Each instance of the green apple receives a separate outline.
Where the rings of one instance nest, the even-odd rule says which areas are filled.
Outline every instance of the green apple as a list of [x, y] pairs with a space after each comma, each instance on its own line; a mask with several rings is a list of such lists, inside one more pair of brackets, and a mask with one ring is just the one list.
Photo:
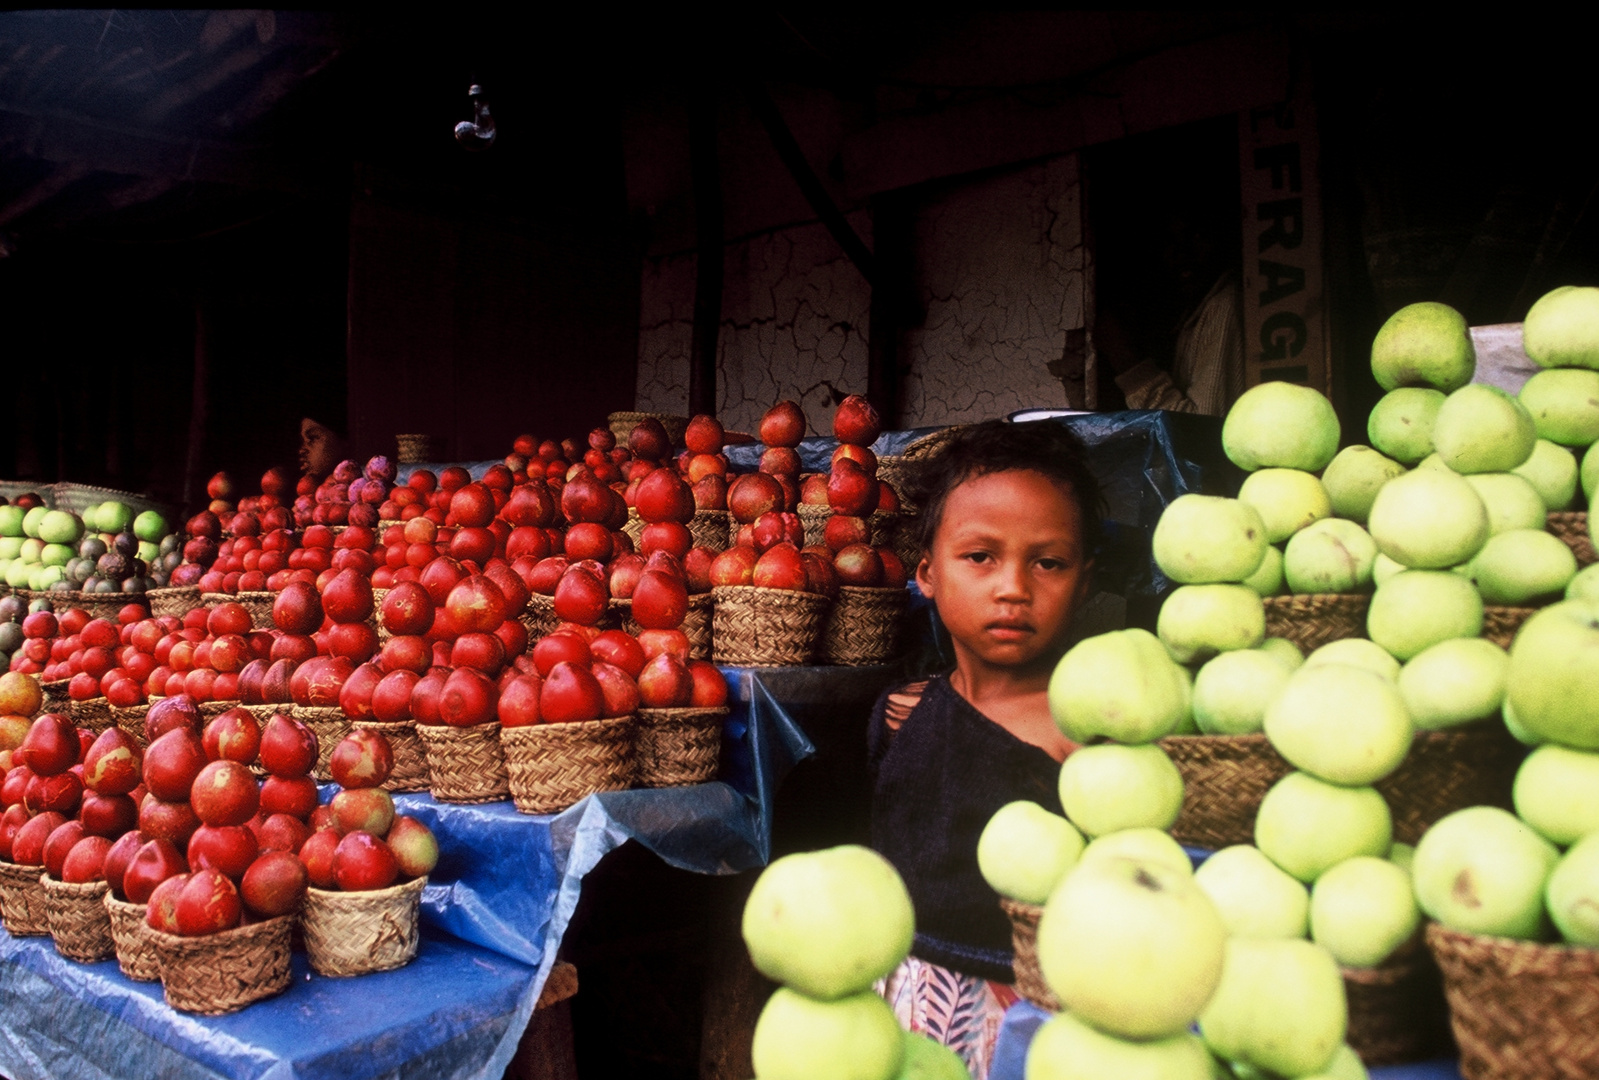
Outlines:
[[162, 515], [152, 510], [148, 510], [141, 513], [133, 520], [132, 527], [136, 537], [142, 541], [157, 542], [169, 531], [166, 522]]
[[1577, 459], [1571, 450], [1543, 438], [1535, 442], [1531, 457], [1511, 472], [1526, 479], [1538, 493], [1548, 511], [1557, 512], [1567, 510], [1576, 498], [1579, 476]]
[[1455, 931], [1538, 941], [1546, 934], [1543, 888], [1559, 856], [1555, 847], [1517, 817], [1497, 807], [1475, 806], [1451, 813], [1430, 827], [1417, 845], [1413, 871], [1416, 895], [1423, 912]]
[[1126, 829], [1148, 827], [1168, 830], [1181, 812], [1184, 785], [1180, 772], [1161, 747], [1155, 744], [1134, 746], [1106, 743], [1082, 747], [1068, 756], [1060, 771], [1059, 788], [1062, 804], [1068, 819], [1090, 838]]
[[19, 552], [18, 558], [22, 561], [34, 566], [40, 565], [42, 561], [42, 554], [44, 547], [44, 542], [36, 537], [30, 537], [23, 542]]
[[1183, 1033], [1196, 1018], [1221, 979], [1226, 930], [1212, 903], [1187, 874], [1127, 858], [1086, 859], [1058, 885], [1046, 904], [1037, 929], [1037, 952], [1041, 974], [1066, 1009], [1099, 1030], [1128, 1039], [1168, 1038]]
[[1388, 855], [1388, 859], [1409, 874], [1413, 869], [1415, 849], [1413, 845], [1395, 841]]
[[1380, 551], [1409, 568], [1440, 569], [1467, 562], [1487, 539], [1489, 530], [1487, 511], [1475, 489], [1462, 477], [1448, 470], [1419, 468], [1388, 482], [1376, 495], [1367, 525]]
[[26, 511], [23, 520], [23, 531], [29, 538], [39, 538], [39, 528], [45, 516], [51, 513], [50, 509], [43, 506], [36, 506]]
[[1599, 371], [1576, 368], [1545, 369], [1532, 375], [1517, 394], [1518, 399], [1534, 420], [1538, 436], [1562, 445], [1586, 447], [1599, 439]]
[[813, 1000], [787, 987], [779, 987], [768, 1000], [754, 1028], [750, 1056], [757, 1076], [764, 1080], [814, 1080], [822, 1076], [844, 1080], [896, 1080], [904, 1058], [904, 1039], [893, 1011], [881, 997], [868, 990], [830, 1001]]
[[1367, 627], [1369, 638], [1401, 661], [1407, 661], [1432, 645], [1451, 638], [1480, 636], [1483, 623], [1482, 597], [1469, 579], [1461, 574], [1435, 570], [1407, 570], [1394, 576], [1377, 588], [1368, 610]]
[[914, 920], [910, 898], [896, 869], [878, 853], [859, 845], [845, 845], [820, 851], [791, 854], [772, 863], [757, 879], [743, 910], [742, 933], [755, 967], [768, 977], [817, 999], [842, 998], [870, 988], [875, 980], [889, 974], [910, 951]]
[[1340, 429], [1336, 413], [1327, 398], [1313, 388], [1273, 380], [1246, 390], [1231, 407], [1223, 423], [1222, 444], [1228, 459], [1249, 473], [1261, 468], [1278, 467], [1318, 472], [1327, 466], [1338, 449]]
[[1432, 645], [1410, 659], [1399, 672], [1397, 683], [1399, 692], [1414, 724], [1419, 730], [1441, 730], [1495, 716], [1503, 705], [1509, 661], [1508, 654], [1496, 644], [1483, 638], [1455, 638]]
[[1432, 433], [1437, 414], [1445, 399], [1445, 394], [1437, 389], [1418, 387], [1402, 387], [1389, 391], [1374, 407], [1369, 415], [1367, 431], [1369, 441], [1377, 451], [1404, 466], [1413, 466], [1434, 452]]
[[1309, 524], [1330, 516], [1332, 512], [1330, 499], [1320, 480], [1312, 473], [1290, 468], [1263, 468], [1252, 473], [1244, 480], [1239, 492], [1239, 501], [1255, 507], [1265, 525], [1266, 537], [1272, 544], [1281, 543]]
[[1555, 926], [1568, 944], [1590, 948], [1599, 946], [1599, 834], [1588, 836], [1574, 845], [1560, 860], [1550, 875], [1546, 889], [1546, 905]]
[[1267, 706], [1280, 694], [1287, 683], [1292, 670], [1280, 657], [1258, 648], [1236, 650], [1220, 654], [1205, 663], [1195, 678], [1193, 690], [1193, 714], [1200, 730], [1206, 734], [1227, 735], [1249, 734], [1261, 731]]
[[1231, 937], [1272, 938], [1304, 938], [1308, 932], [1309, 898], [1305, 885], [1281, 869], [1252, 845], [1242, 844], [1221, 849], [1204, 861], [1194, 873], [1195, 881], [1214, 903]]
[[[1580, 569], [1568, 584], [1564, 598], [1570, 600], [1582, 600], [1599, 601], [1599, 562]], [[6, 555], [6, 541], [0, 539], [0, 556]]]
[[1521, 724], [1516, 715], [1507, 693], [1501, 712], [1501, 717], [1509, 734], [1519, 742], [1528, 747], [1535, 747], [1547, 744], [1542, 736], [1532, 733]]
[[50, 510], [39, 520], [37, 532], [38, 537], [48, 544], [74, 545], [82, 535], [83, 524], [77, 516], [67, 511], [59, 510]]
[[1453, 473], [1454, 472], [1435, 451], [1424, 458], [1416, 464], [1415, 469], [1430, 469]]
[[1202, 1041], [1186, 1032], [1151, 1040], [1125, 1040], [1098, 1030], [1069, 1013], [1056, 1014], [1039, 1027], [1028, 1050], [1024, 1080], [1212, 1080], [1214, 1074], [1211, 1058]]
[[1364, 524], [1378, 490], [1388, 481], [1406, 472], [1405, 466], [1370, 447], [1356, 444], [1342, 449], [1325, 470], [1321, 479], [1329, 498], [1334, 515]]
[[45, 591], [64, 579], [64, 572], [60, 565], [44, 565], [36, 569], [30, 577], [29, 587], [36, 591]]
[[1532, 453], [1537, 434], [1533, 419], [1521, 403], [1499, 388], [1484, 384], [1470, 384], [1451, 393], [1438, 411], [1433, 430], [1434, 447], [1444, 463], [1459, 474], [1510, 471], [1525, 462]]
[[905, 1031], [903, 1035], [904, 1053], [900, 1071], [894, 1080], [970, 1080], [970, 1074], [964, 1062], [954, 1051], [922, 1033]]
[[5, 580], [7, 585], [13, 588], [26, 588], [31, 566], [19, 558], [12, 561], [6, 570]]
[[1298, 1080], [1369, 1080], [1369, 1074], [1359, 1055], [1347, 1044], [1341, 1045], [1330, 1062], [1323, 1070], [1298, 1078]]
[[1280, 1075], [1298, 1077], [1327, 1068], [1344, 1041], [1347, 1027], [1347, 1005], [1342, 975], [1334, 958], [1325, 948], [1305, 940], [1237, 938], [1228, 940], [1223, 975], [1215, 994], [1200, 1016], [1200, 1034], [1214, 1054]]
[[1579, 471], [1579, 477], [1584, 500], [1591, 502], [1599, 492], [1599, 450], [1595, 450], [1596, 443], [1583, 453]]
[[1286, 637], [1268, 637], [1255, 649], [1280, 658], [1291, 670], [1296, 670], [1305, 663], [1305, 657], [1296, 643]]
[[1586, 750], [1599, 750], [1599, 602], [1563, 601], [1537, 612], [1523, 624], [1512, 645], [1506, 683], [1507, 698], [1521, 726], [1537, 739]]
[[1330, 642], [1313, 651], [1305, 661], [1306, 667], [1324, 664], [1340, 664], [1360, 667], [1379, 675], [1391, 682], [1397, 682], [1401, 667], [1400, 662], [1384, 648], [1367, 638], [1346, 638]]
[[1340, 966], [1355, 968], [1374, 968], [1382, 963], [1415, 934], [1420, 921], [1410, 876], [1404, 869], [1385, 858], [1357, 856], [1326, 870], [1316, 881], [1311, 892], [1310, 923], [1312, 940], [1328, 949]]
[[[1126, 743], [1150, 742], [1174, 731], [1190, 713], [1190, 684], [1188, 674], [1173, 661], [1162, 643], [1144, 629], [1132, 628], [1086, 638], [1067, 652], [1057, 664], [1049, 682], [1047, 695], [1053, 719], [1062, 732], [1080, 744], [1102, 735]], [[1238, 586], [1187, 586], [1183, 588], [1242, 588]]]
[[1406, 567], [1379, 551], [1373, 563], [1372, 580], [1374, 586], [1380, 586], [1395, 575], [1405, 570]]
[[11, 538], [24, 536], [23, 522], [25, 513], [23, 508], [13, 505], [0, 506], [0, 536]]
[[1519, 766], [1513, 789], [1514, 805], [1518, 816], [1553, 844], [1566, 847], [1599, 829], [1599, 753], [1548, 744], [1535, 748]]
[[1059, 880], [1075, 866], [1085, 847], [1086, 840], [1069, 821], [1032, 801], [1018, 800], [1007, 804], [995, 813], [981, 833], [977, 847], [978, 867], [985, 880], [1000, 895], [1025, 903], [1042, 904]]
[[1320, 664], [1296, 671], [1265, 713], [1264, 730], [1275, 749], [1294, 767], [1333, 783], [1353, 787], [1371, 784], [1388, 775], [1404, 760], [1413, 739], [1413, 726], [1398, 690], [1392, 682], [1364, 668], [1350, 665]]
[[1345, 787], [1327, 782], [1303, 772], [1293, 772], [1269, 789], [1257, 814], [1255, 829], [1256, 846], [1285, 872], [1308, 884], [1333, 865], [1358, 855], [1384, 856], [1392, 845], [1392, 815], [1382, 795], [1370, 787]]
[[63, 567], [76, 556], [73, 548], [65, 544], [53, 543], [47, 543], [41, 551], [41, 563], [46, 566], [58, 566]]
[[1277, 547], [1268, 545], [1259, 567], [1255, 573], [1239, 582], [1248, 587], [1264, 598], [1281, 594], [1284, 590], [1283, 554]]
[[1290, 590], [1295, 594], [1352, 593], [1366, 590], [1369, 586], [1377, 548], [1370, 534], [1357, 522], [1341, 518], [1328, 518], [1315, 522], [1296, 533], [1288, 542], [1284, 557], [1284, 574]]
[[102, 532], [121, 533], [131, 526], [134, 515], [131, 507], [119, 501], [111, 500], [99, 505], [98, 526]]
[[1490, 537], [1513, 529], [1544, 528], [1548, 511], [1542, 497], [1534, 486], [1522, 476], [1515, 473], [1484, 473], [1470, 475], [1465, 478], [1482, 500], [1488, 515]]
[[1374, 338], [1371, 357], [1372, 373], [1384, 390], [1415, 386], [1432, 387], [1447, 393], [1470, 382], [1475, 370], [1475, 351], [1465, 319], [1458, 311], [1442, 303], [1420, 302], [1405, 306], [1389, 317]]
[[1255, 508], [1245, 501], [1197, 494], [1184, 494], [1165, 507], [1152, 535], [1152, 551], [1158, 567], [1167, 577], [1180, 584], [1241, 582], [1256, 571], [1267, 547], [1266, 528]]
[[1544, 368], [1569, 367], [1599, 369], [1599, 287], [1560, 286], [1550, 291], [1532, 305], [1523, 321], [1523, 347], [1529, 358]]
[[1562, 596], [1577, 571], [1575, 555], [1564, 541], [1543, 529], [1515, 529], [1491, 537], [1470, 563], [1470, 574], [1486, 604], [1517, 606], [1531, 605], [1543, 600]]
[[1162, 867], [1185, 876], [1191, 876], [1194, 871], [1191, 859], [1182, 846], [1165, 831], [1151, 828], [1133, 828], [1106, 834], [1094, 839], [1083, 852], [1080, 863], [1103, 858], [1121, 858]]
[[1182, 585], [1166, 597], [1157, 617], [1157, 633], [1160, 641], [1178, 664], [1200, 663], [1216, 653], [1257, 646], [1265, 637], [1265, 617], [1261, 595], [1241, 584]]

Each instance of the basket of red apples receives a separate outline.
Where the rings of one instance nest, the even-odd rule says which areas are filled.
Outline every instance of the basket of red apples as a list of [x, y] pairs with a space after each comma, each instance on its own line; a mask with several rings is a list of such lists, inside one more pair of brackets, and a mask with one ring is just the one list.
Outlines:
[[[23, 739], [10, 754], [13, 763], [0, 787], [0, 802], [6, 807], [0, 821], [0, 860], [0, 897], [0, 921], [13, 936], [42, 936], [50, 932], [49, 905], [43, 882], [49, 856], [54, 856], [57, 879], [70, 846], [67, 834], [56, 835], [79, 810], [83, 794], [81, 761], [85, 739], [65, 715], [45, 712], [31, 722]], [[79, 824], [76, 836], [84, 835]]]
[[332, 759], [333, 778], [344, 788], [328, 803], [327, 826], [308, 837], [299, 854], [311, 879], [301, 920], [310, 965], [326, 976], [350, 976], [389, 970], [408, 964], [417, 955], [419, 907], [427, 877], [438, 861], [438, 845], [433, 833], [417, 819], [396, 815], [392, 797], [383, 787], [394, 761], [386, 740], [379, 734], [357, 728], [336, 747]]
[[641, 697], [635, 747], [635, 786], [656, 788], [693, 785], [713, 780], [717, 774], [728, 690], [725, 678], [717, 667], [704, 660], [686, 660], [682, 649], [657, 654], [645, 666], [638, 679]]

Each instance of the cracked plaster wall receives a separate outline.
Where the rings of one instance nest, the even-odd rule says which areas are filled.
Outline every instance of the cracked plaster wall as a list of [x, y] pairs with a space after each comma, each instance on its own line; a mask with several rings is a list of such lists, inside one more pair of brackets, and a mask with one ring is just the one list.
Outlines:
[[[1035, 406], [1064, 406], [1066, 392], [1045, 365], [1062, 357], [1068, 329], [1084, 326], [1087, 257], [1083, 246], [1077, 158], [1069, 156], [941, 190], [918, 205], [914, 230], [916, 287], [927, 319], [902, 337], [901, 358], [908, 367], [901, 425], [908, 427], [976, 421]], [[764, 410], [785, 397], [802, 402], [812, 432], [829, 433], [835, 393], [865, 393], [870, 288], [822, 226], [811, 222], [729, 243], [726, 256], [723, 313], [718, 345], [718, 415], [728, 429], [754, 432]], [[691, 253], [645, 258], [642, 271], [637, 396], [639, 410], [685, 414], [696, 260]], [[871, 243], [869, 216], [859, 211], [849, 221]]]

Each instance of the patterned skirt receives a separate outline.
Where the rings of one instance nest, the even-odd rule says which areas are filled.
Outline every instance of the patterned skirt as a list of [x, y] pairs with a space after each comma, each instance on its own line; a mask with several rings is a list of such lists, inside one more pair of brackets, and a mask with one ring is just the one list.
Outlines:
[[876, 988], [893, 1010], [902, 1027], [927, 1036], [950, 1048], [965, 1062], [973, 1080], [986, 1080], [1000, 1028], [1007, 1009], [1019, 999], [1013, 986], [965, 975], [910, 955], [885, 980], [880, 980]]

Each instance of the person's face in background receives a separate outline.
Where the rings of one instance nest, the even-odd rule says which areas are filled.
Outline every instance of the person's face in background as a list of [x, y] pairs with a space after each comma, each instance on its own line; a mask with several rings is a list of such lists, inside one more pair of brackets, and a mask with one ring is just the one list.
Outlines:
[[343, 457], [344, 449], [343, 440], [333, 431], [310, 417], [301, 420], [300, 437], [299, 464], [302, 472], [321, 479], [329, 475]]

